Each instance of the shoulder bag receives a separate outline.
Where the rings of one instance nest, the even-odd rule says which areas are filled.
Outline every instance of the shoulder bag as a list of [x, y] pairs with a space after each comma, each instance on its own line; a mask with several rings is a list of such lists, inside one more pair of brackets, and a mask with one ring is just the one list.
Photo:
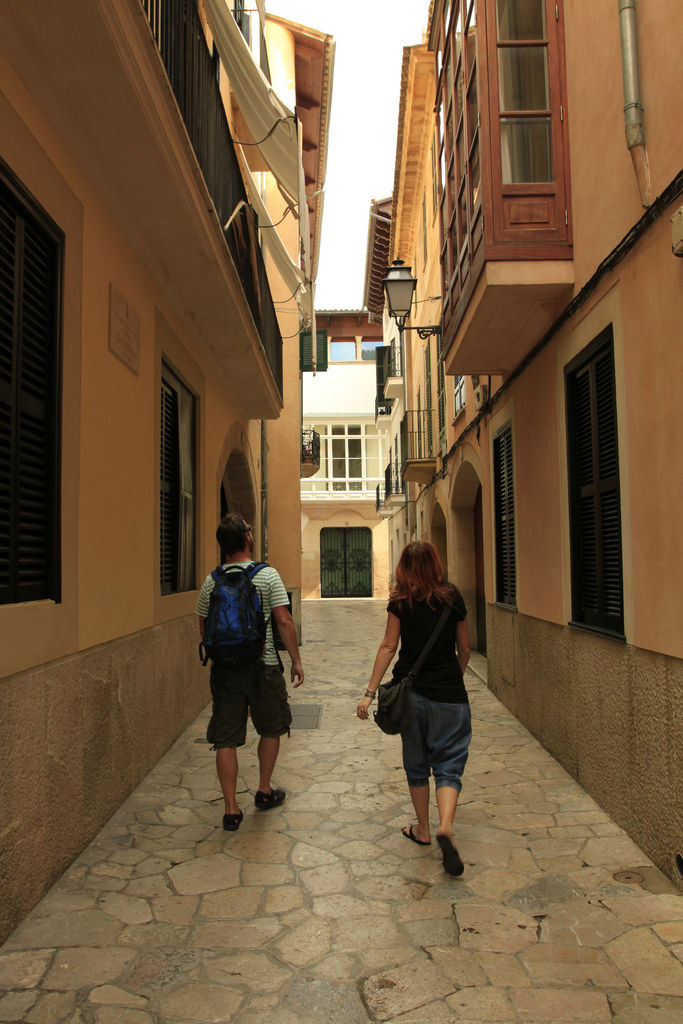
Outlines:
[[376, 724], [384, 732], [391, 735], [398, 734], [408, 724], [410, 704], [409, 696], [413, 683], [452, 611], [451, 607], [446, 604], [439, 619], [418, 658], [407, 675], [398, 680], [393, 680], [378, 687], [377, 696], [377, 708], [373, 713]]

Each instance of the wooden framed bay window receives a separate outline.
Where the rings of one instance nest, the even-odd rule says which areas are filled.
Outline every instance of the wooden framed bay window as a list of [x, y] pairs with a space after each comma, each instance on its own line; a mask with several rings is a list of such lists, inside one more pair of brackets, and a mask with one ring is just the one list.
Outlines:
[[442, 277], [444, 312], [447, 320], [469, 296], [485, 260], [571, 258], [571, 247], [562, 0], [436, 0], [429, 44], [435, 55]]

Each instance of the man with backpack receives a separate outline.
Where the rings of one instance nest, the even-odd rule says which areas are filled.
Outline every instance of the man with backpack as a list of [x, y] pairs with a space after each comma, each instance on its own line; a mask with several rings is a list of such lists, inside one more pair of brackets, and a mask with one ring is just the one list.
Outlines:
[[254, 803], [257, 809], [267, 810], [284, 803], [286, 792], [271, 787], [271, 777], [278, 756], [281, 736], [289, 731], [291, 716], [281, 661], [273, 640], [271, 612], [291, 660], [291, 681], [296, 688], [304, 681], [295, 625], [290, 613], [288, 596], [278, 572], [273, 567], [252, 561], [254, 544], [251, 526], [237, 513], [229, 513], [221, 519], [216, 536], [226, 561], [205, 578], [195, 608], [201, 632], [200, 656], [204, 662], [212, 660], [210, 682], [214, 704], [206, 738], [216, 751], [216, 768], [225, 803], [223, 829], [235, 832], [244, 818], [236, 797], [238, 770], [237, 747], [245, 744], [248, 711], [259, 737], [258, 754], [260, 777]]

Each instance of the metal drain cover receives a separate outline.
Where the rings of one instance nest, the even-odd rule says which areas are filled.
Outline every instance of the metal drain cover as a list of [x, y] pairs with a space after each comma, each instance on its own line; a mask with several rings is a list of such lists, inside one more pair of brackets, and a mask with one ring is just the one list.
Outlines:
[[635, 871], [623, 870], [614, 873], [613, 878], [615, 881], [628, 884], [641, 884], [643, 881], [643, 877]]
[[291, 706], [292, 716], [291, 729], [319, 729], [321, 723], [323, 704], [298, 704]]

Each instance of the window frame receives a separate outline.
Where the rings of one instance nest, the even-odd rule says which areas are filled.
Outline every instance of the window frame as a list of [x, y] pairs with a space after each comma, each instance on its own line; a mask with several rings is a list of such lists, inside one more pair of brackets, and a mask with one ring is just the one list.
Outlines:
[[[0, 159], [0, 193], [8, 218], [13, 217], [16, 230], [12, 255], [7, 246], [8, 288], [11, 304], [8, 310], [11, 329], [7, 353], [11, 365], [5, 382], [0, 381], [0, 400], [4, 392], [8, 412], [7, 490], [8, 500], [6, 582], [0, 589], [0, 605], [23, 604], [43, 600], [61, 603], [61, 445], [63, 321], [65, 234], [4, 162]], [[48, 291], [42, 308], [45, 335], [44, 361], [36, 371], [35, 350], [31, 360], [32, 377], [35, 386], [37, 374], [42, 370], [44, 387], [41, 393], [21, 387], [21, 352], [29, 343], [23, 328], [29, 297], [26, 292], [26, 265], [31, 256], [27, 249], [27, 232], [44, 245]], [[36, 471], [41, 474], [39, 505], [46, 511], [36, 540], [36, 527], [23, 533], [31, 550], [22, 557], [21, 496], [24, 488], [38, 487]], [[42, 425], [43, 442], [34, 445], [31, 464], [21, 457], [22, 444], [30, 443], [30, 423], [22, 430], [22, 418]], [[42, 577], [26, 582], [27, 568], [39, 558], [37, 547], [41, 547]], [[38, 329], [34, 304], [34, 334]], [[40, 468], [36, 469], [37, 450], [40, 454]]]
[[[610, 323], [565, 368], [566, 423], [570, 536], [571, 592], [571, 624], [625, 642], [624, 614], [623, 529], [621, 511], [621, 489], [619, 455], [618, 413], [613, 331]], [[595, 601], [590, 602], [590, 544], [584, 541], [590, 518], [582, 511], [582, 499], [593, 498], [594, 547], [595, 553], [594, 577]], [[592, 480], [586, 480], [586, 451], [581, 449], [579, 438], [585, 435], [586, 398], [588, 399]], [[587, 380], [588, 393], [579, 394], [579, 380]], [[617, 612], [608, 610], [615, 600], [615, 585], [619, 591]], [[602, 513], [604, 507], [611, 521], [605, 531]], [[601, 468], [614, 467], [614, 472], [601, 475]], [[609, 378], [604, 373], [605, 359], [609, 360]], [[604, 403], [609, 398], [610, 408], [606, 409]], [[615, 547], [615, 535], [618, 542], [618, 556]], [[598, 381], [598, 363], [602, 378]], [[581, 415], [585, 421], [579, 428]], [[583, 398], [583, 409], [578, 408]]]
[[[160, 595], [165, 596], [189, 592], [196, 589], [197, 573], [197, 540], [196, 535], [198, 511], [197, 489], [198, 469], [197, 445], [198, 437], [198, 397], [185, 383], [169, 362], [164, 357], [161, 367], [160, 390], [160, 466], [159, 473], [160, 501], [159, 554], [160, 560], [159, 573]], [[166, 451], [167, 427], [165, 389], [176, 392], [179, 398], [191, 400], [189, 418], [191, 433], [188, 446], [191, 454], [191, 501], [189, 508], [191, 515], [183, 531], [182, 488], [180, 461], [180, 417], [177, 409], [174, 425], [176, 429], [175, 448], [177, 459], [177, 477], [170, 478], [164, 471], [169, 459], [174, 457]], [[166, 525], [169, 518], [164, 509], [164, 493], [171, 493], [171, 501], [177, 505], [177, 527], [174, 538], [170, 538]], [[175, 546], [174, 568], [169, 568], [169, 560], [165, 553], [165, 546], [170, 543]], [[189, 564], [186, 581], [181, 580], [181, 564], [185, 557]], [[191, 540], [191, 551], [185, 555], [182, 543], [183, 536]]]

